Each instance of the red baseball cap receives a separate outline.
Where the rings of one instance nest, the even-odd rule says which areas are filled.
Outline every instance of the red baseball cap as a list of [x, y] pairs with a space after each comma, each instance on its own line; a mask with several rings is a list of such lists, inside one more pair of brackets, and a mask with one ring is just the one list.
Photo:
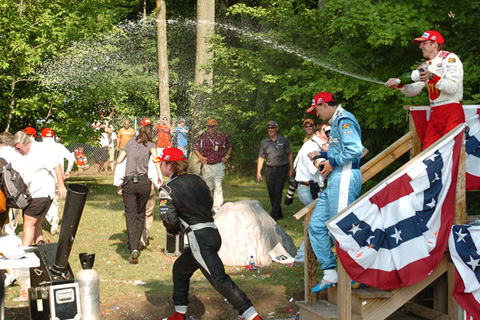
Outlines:
[[41, 135], [42, 137], [46, 137], [53, 138], [54, 136], [54, 131], [49, 128], [45, 128], [41, 130]]
[[333, 101], [335, 101], [332, 94], [328, 92], [321, 92], [317, 94], [312, 98], [312, 100], [311, 107], [306, 110], [306, 113], [311, 114], [315, 114], [315, 109], [318, 104], [325, 103]]
[[438, 43], [443, 45], [444, 41], [444, 39], [442, 35], [438, 32], [433, 30], [428, 30], [423, 33], [422, 36], [418, 37], [413, 39], [413, 42], [417, 44], [421, 42], [429, 40], [434, 41]]
[[142, 126], [151, 125], [152, 123], [152, 122], [149, 118], [146, 118], [142, 119], [142, 120], [140, 124]]
[[187, 160], [187, 159], [181, 150], [177, 148], [171, 147], [163, 150], [163, 153], [161, 157], [160, 156], [160, 161], [183, 161]]
[[22, 130], [25, 134], [37, 137], [36, 130], [32, 127], [27, 127]]

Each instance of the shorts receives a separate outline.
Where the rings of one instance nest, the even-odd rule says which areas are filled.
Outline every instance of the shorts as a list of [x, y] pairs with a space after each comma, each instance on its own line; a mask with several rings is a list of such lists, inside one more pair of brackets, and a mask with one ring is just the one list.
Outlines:
[[33, 198], [29, 206], [24, 209], [23, 210], [23, 214], [37, 219], [43, 219], [46, 215], [49, 209], [52, 202], [52, 199], [49, 197], [42, 197], [40, 198]]
[[115, 161], [115, 148], [111, 147], [109, 147], [108, 150], [109, 159], [107, 159], [111, 162]]
[[109, 157], [108, 152], [108, 147], [96, 147], [98, 148], [94, 148], [94, 159], [96, 164], [101, 164], [107, 161]]

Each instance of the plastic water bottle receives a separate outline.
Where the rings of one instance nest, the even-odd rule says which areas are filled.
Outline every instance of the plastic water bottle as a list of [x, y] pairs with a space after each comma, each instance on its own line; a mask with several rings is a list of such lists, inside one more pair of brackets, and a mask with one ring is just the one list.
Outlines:
[[255, 264], [255, 260], [253, 255], [251, 255], [249, 259], [249, 269], [252, 270], [256, 270], [258, 269]]

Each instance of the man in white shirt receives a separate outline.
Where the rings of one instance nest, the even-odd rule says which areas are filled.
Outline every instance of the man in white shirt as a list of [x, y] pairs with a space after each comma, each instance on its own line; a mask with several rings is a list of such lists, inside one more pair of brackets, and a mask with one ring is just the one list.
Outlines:
[[[317, 199], [323, 188], [324, 184], [324, 177], [319, 172], [318, 168], [310, 158], [309, 154], [316, 152], [324, 151], [328, 151], [328, 139], [326, 133], [326, 128], [329, 128], [329, 124], [324, 123], [316, 125], [313, 136], [303, 144], [295, 159], [294, 166], [296, 174], [295, 175], [295, 180], [298, 184], [297, 190], [299, 199], [305, 206]], [[304, 243], [303, 241], [295, 257], [295, 263], [303, 263], [304, 259]], [[309, 123], [304, 122], [304, 125]]]
[[[59, 157], [60, 164], [64, 175], [64, 180], [67, 180], [70, 176], [71, 170], [72, 170], [75, 159], [74, 153], [70, 152], [65, 146], [59, 143], [55, 142], [54, 137], [54, 132], [49, 128], [45, 128], [41, 130], [41, 135], [44, 143], [50, 147], [54, 148], [55, 152], [54, 154]], [[53, 235], [58, 233], [59, 216], [58, 214], [59, 210], [58, 197], [59, 196], [55, 195], [52, 201], [52, 203], [45, 218], [50, 225], [51, 225], [50, 232]], [[64, 171], [64, 159], [68, 160], [67, 161], [67, 167]]]
[[55, 153], [54, 147], [44, 143], [32, 141], [28, 135], [21, 131], [14, 134], [14, 148], [24, 156], [25, 165], [24, 176], [24, 181], [27, 185], [30, 193], [33, 199], [30, 205], [23, 210], [24, 218], [22, 246], [29, 246], [33, 244], [44, 243], [43, 239], [42, 222], [48, 211], [55, 193], [55, 184], [57, 184], [58, 194], [62, 198], [66, 196], [67, 190], [64, 183], [63, 174], [59, 158]]

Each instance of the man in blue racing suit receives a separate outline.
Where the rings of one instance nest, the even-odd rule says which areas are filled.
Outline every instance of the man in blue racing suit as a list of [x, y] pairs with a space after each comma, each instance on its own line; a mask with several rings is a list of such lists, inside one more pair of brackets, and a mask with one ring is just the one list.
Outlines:
[[315, 114], [324, 120], [328, 120], [331, 126], [328, 151], [321, 154], [327, 160], [323, 162], [323, 169], [319, 172], [328, 178], [327, 187], [319, 198], [311, 217], [308, 228], [311, 245], [324, 273], [322, 281], [313, 288], [311, 292], [319, 292], [337, 283], [338, 279], [336, 268], [336, 260], [331, 249], [330, 237], [326, 222], [351, 203], [360, 195], [362, 180], [360, 168], [360, 158], [364, 148], [361, 141], [361, 129], [354, 115], [336, 103], [331, 93], [327, 92], [320, 92], [313, 98], [311, 106], [306, 113]]

